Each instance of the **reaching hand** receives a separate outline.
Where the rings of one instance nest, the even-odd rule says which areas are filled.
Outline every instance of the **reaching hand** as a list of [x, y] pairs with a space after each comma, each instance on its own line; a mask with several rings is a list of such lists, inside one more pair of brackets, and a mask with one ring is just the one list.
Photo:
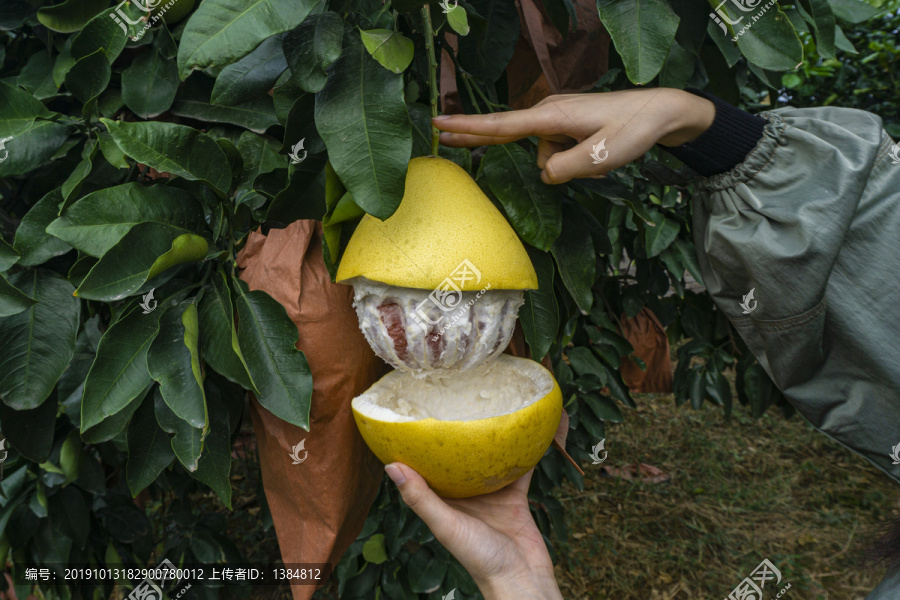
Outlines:
[[[537, 164], [542, 170], [541, 179], [546, 183], [563, 183], [573, 178], [601, 176], [640, 157], [656, 143], [671, 146], [679, 146], [695, 139], [710, 127], [715, 117], [715, 106], [708, 100], [690, 93], [668, 88], [649, 88], [603, 93], [559, 95], [546, 98], [530, 109], [482, 115], [442, 115], [434, 119], [433, 124], [443, 131], [439, 139], [445, 146], [464, 147], [507, 143], [529, 136], [539, 136]], [[595, 153], [595, 149], [602, 142], [603, 148]]]
[[471, 575], [487, 600], [512, 598], [549, 600], [562, 598], [556, 583], [552, 563], [541, 535], [529, 511], [527, 495], [533, 469], [514, 483], [493, 493], [464, 499], [447, 499], [437, 496], [418, 473], [402, 463], [392, 463], [386, 466], [387, 473], [397, 485], [404, 501], [428, 526], [437, 539], [455, 556]]

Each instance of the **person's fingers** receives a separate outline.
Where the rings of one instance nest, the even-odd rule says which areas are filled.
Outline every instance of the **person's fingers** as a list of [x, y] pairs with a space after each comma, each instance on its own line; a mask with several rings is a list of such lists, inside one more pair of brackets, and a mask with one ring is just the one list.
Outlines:
[[603, 174], [624, 163], [611, 159], [609, 165], [604, 164], [609, 157], [610, 150], [606, 148], [606, 135], [601, 131], [568, 150], [561, 152], [557, 152], [548, 158], [542, 169], [541, 178], [545, 183], [552, 184], [564, 183], [575, 178], [595, 177]]
[[454, 133], [471, 134], [490, 137], [506, 137], [517, 139], [541, 133], [546, 127], [546, 115], [535, 109], [525, 109], [479, 115], [467, 115], [463, 114], [449, 115], [442, 115], [432, 119], [433, 124], [440, 130]]
[[537, 156], [537, 164], [540, 169], [544, 169], [549, 158], [554, 154], [563, 151], [572, 146], [572, 143], [562, 143], [543, 138], [541, 138], [538, 145]]
[[423, 520], [435, 536], [441, 540], [449, 540], [456, 532], [457, 513], [432, 491], [420, 474], [411, 468], [401, 463], [394, 462], [385, 466], [385, 471], [397, 486], [405, 503]]
[[486, 136], [470, 134], [442, 132], [439, 138], [442, 145], [450, 147], [475, 147], [485, 145], [496, 145], [509, 143], [517, 140], [519, 138], [513, 137]]

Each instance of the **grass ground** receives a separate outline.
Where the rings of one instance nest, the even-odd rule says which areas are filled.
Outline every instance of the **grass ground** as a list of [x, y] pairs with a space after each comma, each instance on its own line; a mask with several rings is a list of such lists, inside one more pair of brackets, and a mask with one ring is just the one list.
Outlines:
[[792, 589], [783, 597], [798, 600], [860, 600], [880, 581], [884, 571], [860, 566], [860, 551], [872, 536], [872, 526], [900, 509], [900, 488], [869, 463], [823, 436], [797, 416], [787, 421], [775, 412], [755, 421], [738, 409], [732, 421], [726, 423], [719, 408], [711, 407], [696, 412], [686, 405], [676, 409], [670, 395], [636, 395], [639, 408], [628, 412], [624, 423], [607, 430], [607, 465], [620, 466], [637, 461], [652, 464], [672, 476], [670, 481], [660, 484], [635, 483], [601, 476], [600, 466], [587, 466], [584, 492], [567, 483], [560, 492], [571, 534], [567, 547], [561, 545], [557, 576], [565, 598], [575, 600], [604, 598], [654, 600], [724, 598], [766, 557], [783, 573], [782, 587], [789, 581]]
[[[676, 409], [671, 395], [635, 395], [639, 409], [627, 411], [625, 423], [607, 428], [607, 466], [620, 467], [635, 461], [652, 464], [671, 476], [671, 481], [659, 484], [636, 483], [604, 476], [599, 466], [587, 465], [583, 492], [568, 482], [558, 493], [565, 508], [570, 537], [567, 544], [558, 544], [557, 578], [566, 600], [687, 600], [724, 598], [766, 557], [778, 568], [791, 588], [784, 597], [788, 600], [862, 600], [883, 576], [883, 571], [860, 566], [860, 551], [871, 537], [873, 525], [900, 511], [900, 489], [872, 465], [812, 429], [799, 415], [787, 421], [777, 411], [753, 421], [740, 407], [730, 422], [725, 421], [719, 408], [710, 406], [696, 412], [686, 405]], [[279, 557], [273, 529], [262, 532], [254, 488], [258, 472], [253, 460], [234, 462], [238, 505], [247, 504], [249, 509], [230, 513], [229, 535], [245, 541], [244, 551], [254, 560], [269, 560]], [[263, 589], [253, 600], [289, 599], [286, 587]], [[252, 475], [244, 480], [248, 467]]]

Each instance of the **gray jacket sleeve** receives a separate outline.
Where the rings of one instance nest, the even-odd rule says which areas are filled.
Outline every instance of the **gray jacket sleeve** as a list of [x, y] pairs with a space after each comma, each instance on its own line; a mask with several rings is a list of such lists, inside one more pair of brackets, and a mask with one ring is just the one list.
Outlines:
[[[786, 109], [761, 114], [767, 121], [762, 137], [742, 162], [728, 172], [700, 179], [693, 203], [694, 236], [703, 277], [713, 299], [735, 327], [783, 394], [814, 427], [868, 460], [900, 483], [900, 382], [900, 163], [896, 150], [877, 116], [861, 111], [840, 108]], [[740, 304], [752, 290], [754, 299], [743, 304], [753, 310], [747, 314]]]

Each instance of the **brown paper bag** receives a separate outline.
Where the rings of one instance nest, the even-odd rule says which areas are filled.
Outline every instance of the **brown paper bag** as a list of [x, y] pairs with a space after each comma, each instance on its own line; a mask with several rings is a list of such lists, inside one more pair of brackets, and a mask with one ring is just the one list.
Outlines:
[[[263, 482], [284, 563], [331, 563], [334, 567], [361, 530], [384, 473], [382, 465], [364, 443], [353, 419], [350, 402], [390, 369], [374, 354], [361, 334], [352, 304], [352, 287], [332, 283], [322, 257], [322, 230], [319, 222], [304, 219], [267, 235], [252, 231], [245, 248], [238, 254], [238, 267], [251, 290], [262, 289], [282, 304], [300, 332], [297, 347], [306, 354], [314, 381], [309, 432], [278, 419], [253, 399], [251, 410]], [[507, 352], [517, 356], [528, 356], [522, 329], [518, 328]], [[307, 459], [296, 466], [290, 456], [292, 446], [305, 439]], [[568, 421], [565, 411], [553, 445], [564, 452]], [[308, 600], [316, 589], [312, 586], [292, 586], [293, 600]]]
[[[507, 67], [507, 77], [509, 104], [513, 109], [522, 109], [530, 107], [549, 95], [580, 92], [592, 87], [608, 69], [609, 46], [612, 40], [600, 21], [594, 0], [574, 0], [578, 23], [577, 28], [564, 39], [548, 17], [541, 0], [516, 0], [522, 31], [513, 56]], [[455, 66], [445, 48], [442, 52], [440, 74], [441, 108], [446, 115], [463, 112], [456, 83]], [[457, 47], [455, 34], [446, 36], [454, 53]]]
[[[238, 257], [241, 276], [251, 290], [261, 289], [281, 303], [300, 332], [297, 347], [306, 354], [314, 381], [309, 433], [274, 416], [253, 399], [251, 409], [264, 486], [284, 563], [337, 563], [361, 530], [383, 475], [383, 466], [368, 449], [357, 430], [349, 403], [389, 369], [371, 350], [359, 329], [352, 305], [352, 287], [332, 283], [322, 257], [322, 226], [313, 220], [298, 221], [281, 230], [272, 229], [267, 236], [254, 231]], [[290, 457], [291, 447], [305, 439], [306, 461], [295, 465]], [[314, 586], [292, 586], [294, 600], [309, 599], [315, 590]]]
[[646, 371], [642, 370], [632, 359], [623, 359], [620, 370], [623, 380], [634, 393], [671, 393], [673, 388], [673, 378], [669, 342], [664, 328], [654, 313], [646, 307], [632, 319], [621, 314], [622, 334], [631, 344], [636, 354], [646, 365]]

